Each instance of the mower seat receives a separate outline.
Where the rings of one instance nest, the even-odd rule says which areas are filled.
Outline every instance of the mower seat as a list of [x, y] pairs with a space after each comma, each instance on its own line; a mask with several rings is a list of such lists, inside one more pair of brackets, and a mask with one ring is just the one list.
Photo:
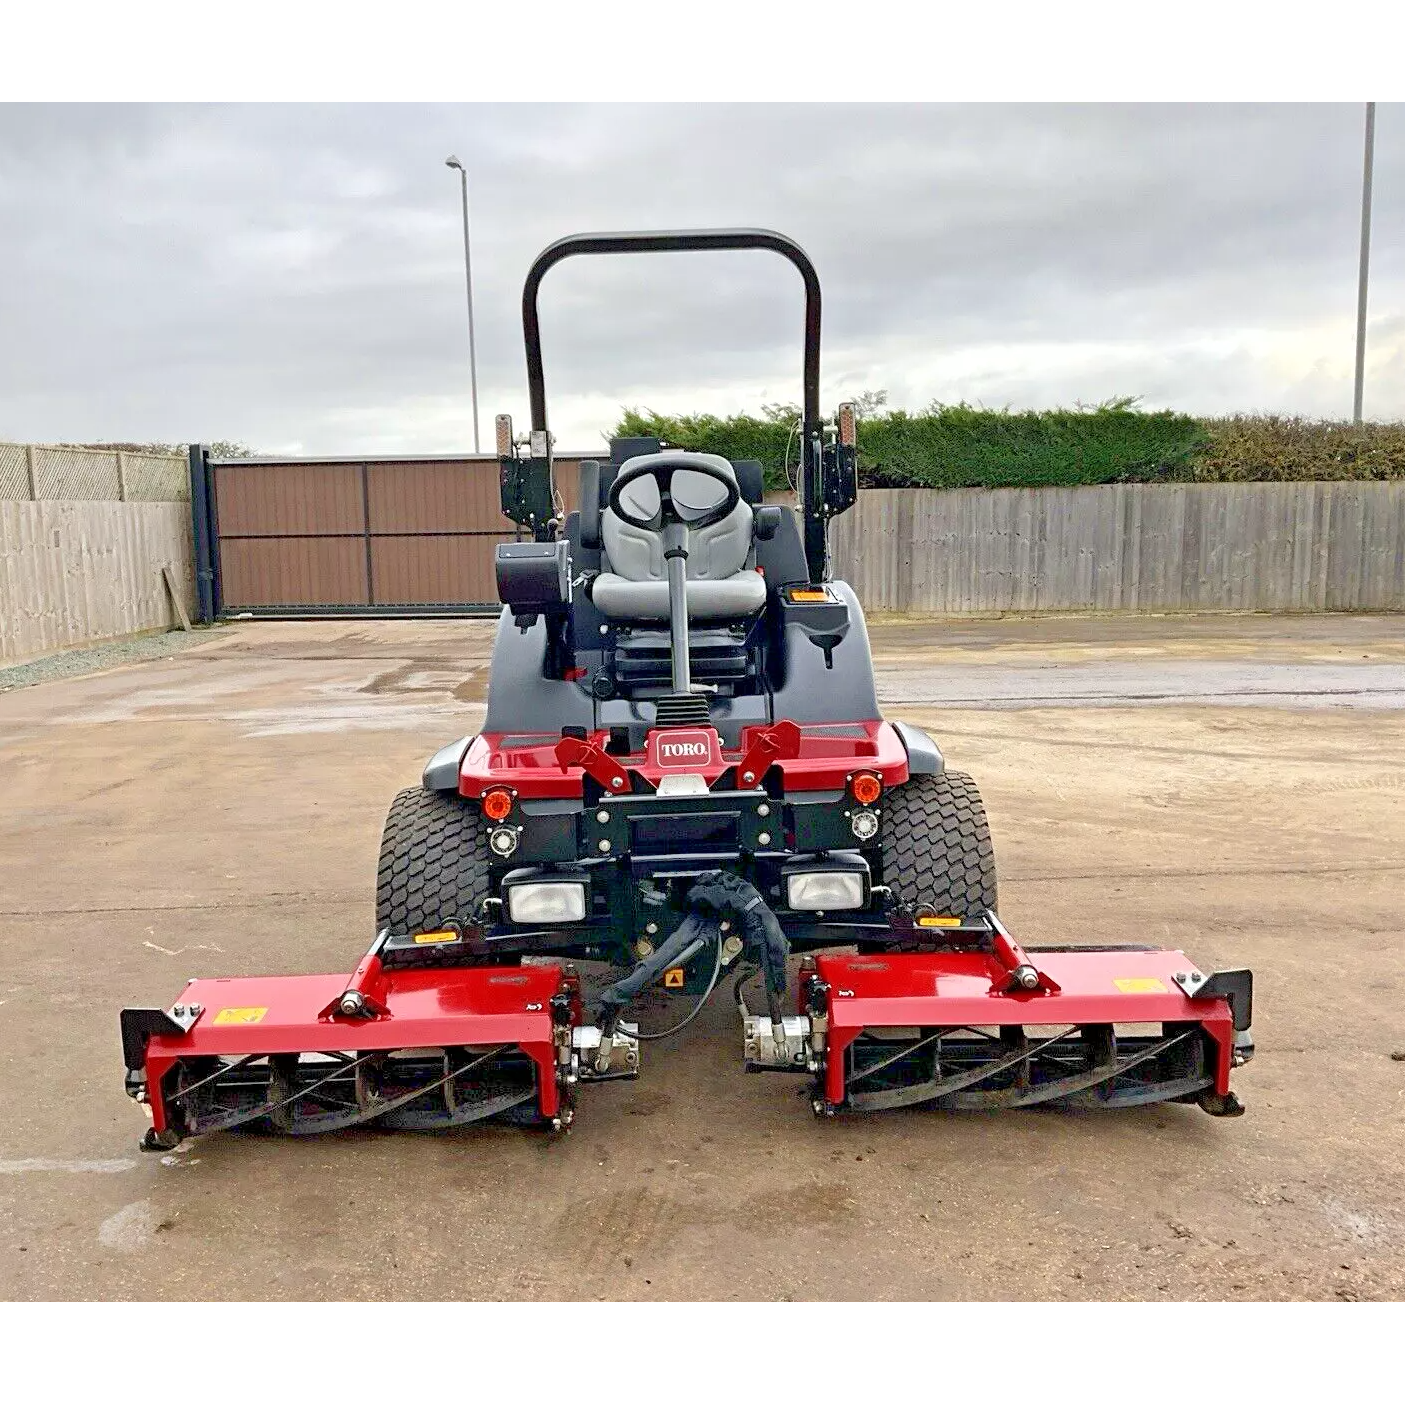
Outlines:
[[[766, 579], [755, 570], [754, 508], [743, 498], [726, 518], [707, 527], [689, 529], [686, 592], [689, 620], [710, 621], [742, 619], [754, 614], [766, 604]], [[626, 523], [607, 507], [601, 514], [602, 570], [593, 583], [591, 598], [597, 609], [609, 619], [620, 621], [663, 621], [669, 618], [669, 597], [661, 534]], [[721, 456], [706, 456], [734, 482], [737, 477], [729, 461]]]

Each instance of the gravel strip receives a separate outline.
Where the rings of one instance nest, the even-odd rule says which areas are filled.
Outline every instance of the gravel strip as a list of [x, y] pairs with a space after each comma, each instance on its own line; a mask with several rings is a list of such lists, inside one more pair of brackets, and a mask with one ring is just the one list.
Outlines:
[[209, 640], [209, 631], [197, 630], [190, 633], [175, 631], [107, 642], [91, 647], [68, 650], [0, 669], [0, 693], [61, 679], [69, 678], [166, 657], [180, 651], [194, 643]]

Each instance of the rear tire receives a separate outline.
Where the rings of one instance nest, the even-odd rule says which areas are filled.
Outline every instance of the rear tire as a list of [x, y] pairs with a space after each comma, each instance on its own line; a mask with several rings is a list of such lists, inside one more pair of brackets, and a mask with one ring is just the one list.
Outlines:
[[486, 826], [477, 807], [455, 795], [413, 788], [400, 791], [391, 805], [382, 836], [377, 883], [377, 931], [389, 927], [395, 935], [443, 930], [449, 923], [474, 923], [484, 901], [490, 894], [489, 853], [486, 841]]
[[971, 917], [997, 905], [997, 888], [994, 850], [983, 804], [974, 781], [964, 773], [948, 771], [938, 775], [917, 775], [886, 794], [882, 846], [883, 880], [890, 888], [899, 906], [911, 911], [928, 904], [936, 915]]

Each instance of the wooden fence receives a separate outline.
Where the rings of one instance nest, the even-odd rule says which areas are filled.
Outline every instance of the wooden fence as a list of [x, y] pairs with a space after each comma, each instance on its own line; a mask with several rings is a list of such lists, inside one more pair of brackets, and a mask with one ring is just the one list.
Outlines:
[[1048, 611], [1405, 610], [1405, 481], [1097, 486], [1040, 489], [870, 490], [832, 528], [835, 575], [850, 581], [867, 609], [901, 612], [966, 613]]
[[7, 662], [171, 625], [176, 617], [160, 569], [169, 565], [188, 612], [195, 609], [189, 502], [49, 501], [0, 501], [0, 661]]

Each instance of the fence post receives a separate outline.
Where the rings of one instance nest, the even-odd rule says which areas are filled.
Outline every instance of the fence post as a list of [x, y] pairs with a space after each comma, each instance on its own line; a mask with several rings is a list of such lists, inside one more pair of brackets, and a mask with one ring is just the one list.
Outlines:
[[204, 446], [192, 443], [189, 447], [189, 463], [195, 575], [198, 617], [201, 624], [213, 623], [215, 616], [215, 588], [211, 524], [212, 520], [208, 489], [207, 452]]
[[126, 455], [124, 451], [118, 450], [116, 454], [116, 459], [118, 490], [118, 501], [123, 502], [127, 501], [126, 460]]
[[35, 446], [28, 443], [25, 447], [27, 479], [30, 501], [38, 501], [36, 481], [35, 454]]

